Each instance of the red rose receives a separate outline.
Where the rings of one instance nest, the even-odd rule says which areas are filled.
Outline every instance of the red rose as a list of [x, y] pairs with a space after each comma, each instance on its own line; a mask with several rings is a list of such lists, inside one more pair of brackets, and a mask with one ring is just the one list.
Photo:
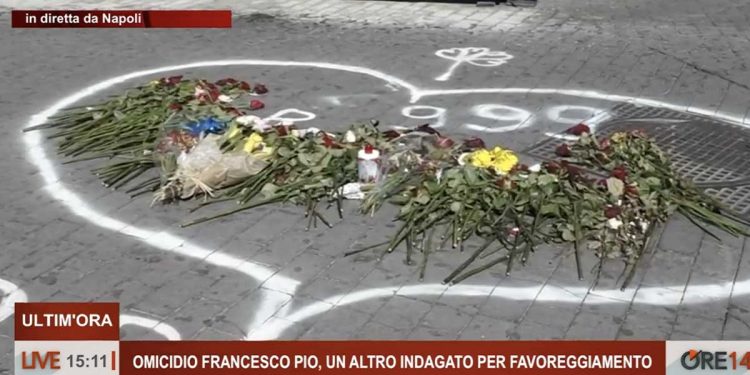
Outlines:
[[265, 85], [261, 84], [255, 84], [255, 85], [253, 88], [253, 92], [257, 94], [266, 94], [268, 91], [267, 87]]
[[453, 147], [455, 143], [451, 138], [439, 136], [436, 142], [436, 147], [445, 149]]
[[561, 161], [561, 165], [567, 172], [570, 176], [575, 178], [581, 176], [583, 172], [580, 168], [566, 161]]
[[216, 102], [221, 94], [219, 90], [215, 88], [215, 85], [214, 88], [210, 89], [209, 91], [209, 95], [212, 102]]
[[220, 79], [215, 82], [216, 85], [220, 86], [224, 86], [228, 84], [227, 80], [225, 79]]
[[177, 75], [179, 76], [172, 76], [162, 80], [162, 83], [166, 84], [170, 86], [176, 85], [176, 84], [180, 83], [183, 77], [182, 75]]
[[574, 126], [570, 128], [565, 131], [566, 133], [578, 136], [582, 135], [584, 133], [590, 133], [590, 127], [582, 123], [579, 124]]
[[290, 132], [290, 128], [286, 126], [282, 125], [278, 125], [280, 126], [275, 126], [274, 129], [275, 130], [277, 135], [281, 136], [285, 136], [289, 134]]
[[249, 83], [245, 81], [241, 81], [239, 87], [242, 90], [246, 91], [250, 91], [251, 89], [251, 87]]
[[647, 136], [645, 130], [641, 129], [636, 129], [631, 132], [631, 135], [637, 138], [646, 138]]
[[611, 147], [611, 143], [609, 138], [602, 138], [599, 142], [599, 146], [600, 150], [606, 151]]
[[619, 207], [613, 206], [609, 206], [605, 208], [604, 213], [605, 217], [608, 219], [614, 218], [621, 214], [621, 210]]
[[463, 141], [463, 145], [465, 148], [472, 149], [486, 148], [486, 146], [484, 142], [481, 138], [475, 137], [471, 137], [473, 138], [466, 139]]
[[389, 140], [391, 140], [397, 138], [401, 136], [401, 133], [395, 130], [389, 130], [382, 133], [385, 138]]
[[557, 156], [564, 157], [570, 157], [572, 154], [570, 147], [565, 143], [562, 144], [556, 148], [555, 153]]
[[170, 103], [168, 107], [169, 109], [174, 111], [178, 111], [182, 109], [182, 105], [178, 103]]
[[212, 83], [208, 82], [207, 81], [206, 86], [209, 90], [210, 91], [218, 91], [218, 86]]
[[327, 134], [328, 133], [323, 132], [323, 145], [328, 148], [339, 148], [339, 146], [335, 143], [334, 139]]
[[511, 169], [510, 173], [521, 172], [529, 172], [529, 168], [526, 164], [518, 163]]
[[258, 110], [264, 108], [265, 106], [263, 102], [259, 100], [255, 100], [255, 99], [250, 101], [250, 109], [253, 110]]
[[552, 173], [558, 173], [560, 169], [560, 165], [557, 163], [552, 161], [550, 162], [546, 162], [542, 164], [542, 166], [547, 172]]
[[626, 185], [624, 191], [625, 194], [631, 196], [635, 197], [639, 196], [639, 191], [637, 187], [633, 185]]
[[623, 181], [627, 178], [628, 174], [627, 170], [623, 165], [619, 165], [613, 169], [611, 173], [611, 177], [614, 177]]
[[495, 181], [496, 186], [502, 189], [513, 189], [516, 187], [516, 183], [510, 179], [505, 177], [501, 177]]
[[224, 79], [226, 81], [226, 83], [231, 85], [232, 84], [236, 84], [237, 82], [237, 80], [233, 78], [228, 78]]

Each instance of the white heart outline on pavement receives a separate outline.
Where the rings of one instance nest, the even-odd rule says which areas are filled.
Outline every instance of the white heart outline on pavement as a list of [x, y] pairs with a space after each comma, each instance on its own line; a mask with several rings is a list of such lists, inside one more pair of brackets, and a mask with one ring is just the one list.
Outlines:
[[0, 297], [0, 322], [1, 322], [13, 315], [15, 303], [21, 303], [29, 301], [26, 293], [15, 284], [9, 281], [2, 279], [0, 279]]
[[[580, 287], [559, 287], [546, 284], [531, 288], [510, 288], [481, 285], [458, 285], [449, 288], [441, 284], [424, 284], [366, 289], [312, 303], [291, 313], [285, 313], [290, 304], [288, 298], [272, 300], [265, 297], [248, 328], [248, 338], [274, 339], [295, 323], [340, 306], [388, 295], [440, 295], [485, 296], [515, 300], [534, 300], [581, 303], [589, 295], [605, 297], [597, 300], [601, 303], [635, 302], [656, 305], [673, 305], [683, 303], [703, 303], [725, 298], [727, 289], [733, 295], [750, 293], [750, 279], [734, 283], [663, 287], [646, 287], [622, 292], [618, 289], [590, 291]], [[543, 88], [495, 88], [424, 90], [393, 76], [369, 68], [321, 62], [302, 62], [267, 60], [221, 60], [197, 62], [139, 71], [111, 78], [83, 89], [60, 100], [47, 109], [32, 116], [24, 128], [42, 124], [60, 110], [98, 92], [131, 79], [170, 71], [206, 67], [240, 65], [286, 67], [308, 67], [343, 71], [367, 75], [409, 90], [412, 104], [427, 96], [495, 93], [518, 94], [563, 95], [657, 107], [703, 115], [746, 126], [744, 119], [733, 115], [691, 106], [682, 106], [651, 99], [601, 93], [597, 91]], [[51, 162], [46, 156], [40, 132], [27, 132], [21, 137], [27, 148], [27, 158], [38, 167], [45, 183], [44, 188], [51, 196], [69, 208], [71, 212], [100, 227], [128, 235], [159, 249], [180, 254], [243, 273], [260, 283], [260, 289], [281, 290], [292, 295], [300, 283], [259, 264], [237, 258], [219, 251], [206, 249], [166, 232], [158, 232], [133, 226], [96, 211], [61, 182]], [[698, 289], [691, 297], [684, 296], [689, 287]]]

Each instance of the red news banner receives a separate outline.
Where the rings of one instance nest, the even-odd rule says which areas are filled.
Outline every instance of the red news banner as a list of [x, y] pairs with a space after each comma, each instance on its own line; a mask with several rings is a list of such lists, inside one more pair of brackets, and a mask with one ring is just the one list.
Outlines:
[[232, 15], [230, 10], [12, 10], [12, 28], [19, 28], [232, 28]]
[[665, 341], [496, 341], [488, 342], [466, 341], [305, 341], [228, 342], [182, 341], [119, 341], [119, 305], [115, 303], [18, 303], [15, 307], [15, 375], [42, 374], [54, 370], [57, 375], [114, 374], [136, 375], [205, 374], [350, 374], [354, 373], [371, 374], [576, 374], [663, 374], [665, 370]]
[[487, 342], [463, 341], [272, 341], [268, 342], [131, 342], [121, 342], [122, 374], [213, 374], [222, 375], [255, 373], [260, 374], [442, 374], [624, 374], [664, 374], [665, 364], [664, 360], [665, 342], [623, 342], [499, 341]]

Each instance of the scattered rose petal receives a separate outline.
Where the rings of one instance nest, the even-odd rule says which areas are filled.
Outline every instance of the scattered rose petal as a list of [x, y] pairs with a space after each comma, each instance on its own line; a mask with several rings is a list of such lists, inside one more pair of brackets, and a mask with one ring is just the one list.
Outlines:
[[251, 89], [251, 87], [249, 83], [245, 81], [241, 81], [239, 87], [242, 90], [246, 91], [250, 91]]
[[258, 110], [264, 108], [265, 106], [263, 102], [255, 99], [250, 101], [250, 109], [253, 110]]
[[255, 84], [253, 88], [253, 92], [257, 94], [266, 94], [268, 91], [267, 87], [265, 85], [261, 84]]

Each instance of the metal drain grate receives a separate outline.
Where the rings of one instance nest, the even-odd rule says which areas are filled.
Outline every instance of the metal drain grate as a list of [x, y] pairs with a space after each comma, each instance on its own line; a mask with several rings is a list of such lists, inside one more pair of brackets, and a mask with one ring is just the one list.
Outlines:
[[[599, 126], [598, 133], [604, 135], [619, 131], [642, 129], [655, 140], [663, 150], [669, 154], [678, 172], [684, 177], [689, 179], [741, 215], [750, 217], [750, 131], [742, 127], [698, 116], [660, 108], [640, 107], [629, 104], [620, 104], [612, 109], [613, 119]], [[555, 159], [554, 149], [564, 141], [554, 139], [546, 139], [525, 151], [528, 155], [542, 159]]]
[[610, 110], [614, 118], [622, 120], [625, 119], [661, 119], [688, 120], [697, 118], [699, 117], [682, 112], [662, 108], [638, 106], [627, 103], [622, 103], [617, 105]]
[[718, 188], [709, 188], [705, 189], [705, 192], [723, 203], [738, 214], [745, 217], [750, 216], [750, 185], [745, 185], [745, 186]]

